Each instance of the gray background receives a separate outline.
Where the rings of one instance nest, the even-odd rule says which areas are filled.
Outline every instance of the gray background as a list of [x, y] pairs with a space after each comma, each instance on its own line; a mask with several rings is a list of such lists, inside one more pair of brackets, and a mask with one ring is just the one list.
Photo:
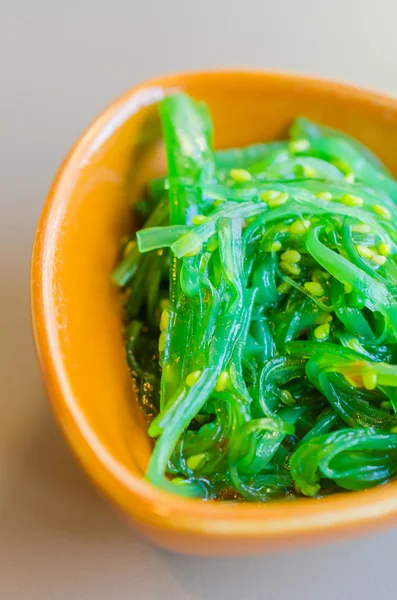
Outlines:
[[169, 71], [220, 66], [248, 66], [306, 72], [350, 81], [397, 93], [397, 4], [395, 0], [271, 0], [195, 0], [127, 0], [20, 0], [0, 0], [0, 261], [1, 269], [0, 316], [1, 321], [0, 402], [0, 597], [5, 600], [111, 599], [277, 599], [389, 598], [395, 586], [397, 530], [323, 548], [248, 559], [219, 560], [195, 559], [173, 555], [149, 546], [123, 524], [86, 481], [65, 446], [50, 414], [36, 367], [30, 331], [29, 304], [29, 260], [35, 225], [50, 182], [66, 150], [92, 118], [115, 97], [142, 78]]

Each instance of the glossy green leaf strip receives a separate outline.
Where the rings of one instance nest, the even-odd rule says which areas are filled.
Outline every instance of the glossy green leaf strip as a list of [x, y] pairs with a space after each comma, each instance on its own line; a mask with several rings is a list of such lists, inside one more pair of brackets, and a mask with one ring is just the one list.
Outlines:
[[[113, 282], [120, 286], [125, 286], [137, 272], [140, 261], [140, 252], [135, 244], [133, 244], [130, 252], [124, 253], [124, 257], [113, 272], [112, 277]], [[166, 223], [169, 214], [168, 199], [166, 198], [158, 204], [145, 223], [144, 227], [148, 229], [158, 225], [163, 225]]]
[[291, 125], [291, 139], [214, 152], [212, 145], [213, 127], [207, 107], [181, 93], [166, 97], [159, 105], [168, 168], [166, 177], [149, 182], [147, 194], [137, 206], [135, 216], [145, 222], [137, 234], [121, 242], [121, 259], [111, 278], [123, 291], [127, 360], [154, 445], [146, 476], [151, 483], [169, 492], [202, 499], [261, 502], [299, 496], [321, 497], [343, 490], [363, 490], [397, 477], [397, 182], [374, 154], [357, 141], [340, 132], [300, 117]]
[[180, 237], [188, 232], [188, 227], [183, 225], [172, 225], [174, 226], [155, 227], [143, 229], [137, 233], [137, 242], [138, 252], [143, 253], [162, 248], [166, 248], [172, 246]]

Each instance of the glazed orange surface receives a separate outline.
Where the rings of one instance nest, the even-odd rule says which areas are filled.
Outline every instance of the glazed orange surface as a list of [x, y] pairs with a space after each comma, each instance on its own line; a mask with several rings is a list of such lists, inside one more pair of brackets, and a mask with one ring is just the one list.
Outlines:
[[287, 502], [277, 501], [266, 505], [230, 504], [181, 498], [156, 489], [143, 478], [151, 451], [146, 425], [135, 397], [124, 354], [121, 308], [118, 290], [111, 285], [110, 274], [118, 258], [119, 239], [131, 229], [131, 204], [138, 196], [145, 181], [165, 171], [155, 103], [167, 92], [179, 88], [208, 104], [214, 119], [217, 147], [222, 148], [282, 138], [293, 118], [300, 114], [342, 130], [368, 145], [397, 174], [397, 101], [383, 96], [340, 84], [296, 76], [253, 72], [208, 72], [177, 75], [152, 80], [133, 89], [117, 101], [94, 122], [68, 155], [50, 191], [38, 228], [32, 262], [32, 295], [34, 331], [43, 373], [49, 396], [60, 424], [75, 453], [92, 479], [111, 501], [149, 538], [166, 547], [189, 553], [212, 554], [240, 554], [283, 547], [360, 532], [397, 520], [397, 481], [363, 492], [338, 494], [320, 500], [302, 499]]

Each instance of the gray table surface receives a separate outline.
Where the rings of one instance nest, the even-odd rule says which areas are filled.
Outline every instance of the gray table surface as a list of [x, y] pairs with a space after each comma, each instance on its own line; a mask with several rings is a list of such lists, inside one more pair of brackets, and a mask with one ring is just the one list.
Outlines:
[[0, 365], [0, 598], [5, 600], [156, 599], [276, 599], [385, 599], [393, 596], [397, 542], [396, 530], [326, 547], [278, 555], [243, 559], [194, 559], [170, 554], [152, 547], [125, 526], [86, 481], [68, 451], [52, 419], [37, 371], [30, 331], [29, 302], [29, 258], [36, 222], [53, 174], [67, 149], [90, 120], [117, 95], [143, 78], [168, 71], [225, 66], [248, 66], [306, 72], [350, 81], [397, 93], [397, 3], [393, 0], [332, 0], [277, 0], [211, 0], [146, 0], [69, 0], [65, 2], [46, 0], [0, 0], [0, 261], [1, 267], [0, 326], [2, 350]]

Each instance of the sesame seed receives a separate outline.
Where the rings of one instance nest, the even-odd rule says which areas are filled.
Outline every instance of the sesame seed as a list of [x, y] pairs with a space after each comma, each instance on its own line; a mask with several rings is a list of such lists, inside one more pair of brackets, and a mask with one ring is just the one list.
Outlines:
[[302, 168], [302, 172], [304, 177], [307, 178], [312, 178], [316, 177], [316, 170], [312, 167], [309, 165], [303, 165]]
[[298, 221], [295, 222], [290, 225], [290, 231], [293, 233], [304, 233], [306, 232], [306, 228], [305, 228], [303, 223]]
[[169, 317], [169, 312], [167, 308], [166, 308], [162, 311], [160, 321], [160, 330], [162, 331], [166, 331], [167, 327], [168, 329]]
[[280, 395], [280, 399], [282, 403], [288, 406], [294, 406], [296, 403], [296, 401], [292, 395], [288, 390], [281, 390]]
[[136, 241], [134, 240], [130, 240], [126, 245], [123, 252], [123, 256], [125, 257], [129, 255], [135, 247], [136, 245]]
[[289, 263], [298, 263], [301, 259], [301, 255], [298, 251], [294, 250], [287, 250], [281, 255], [281, 259]]
[[201, 371], [199, 370], [192, 372], [186, 377], [185, 382], [188, 387], [192, 387], [199, 379], [201, 375]]
[[187, 465], [189, 469], [193, 470], [200, 466], [203, 463], [205, 459], [205, 455], [204, 453], [200, 453], [189, 457], [186, 461], [186, 465]]
[[352, 286], [348, 284], [345, 284], [344, 287], [344, 291], [348, 294], [352, 292], [353, 290]]
[[326, 339], [329, 335], [330, 331], [330, 325], [329, 323], [325, 323], [316, 327], [314, 331], [314, 335], [318, 340], [322, 340]]
[[373, 207], [372, 206], [374, 212], [378, 215], [384, 218], [389, 219], [391, 218], [391, 214], [389, 210], [385, 207], [379, 204], [374, 204]]
[[373, 250], [372, 250], [366, 246], [359, 244], [356, 247], [358, 254], [363, 257], [366, 258], [370, 259], [374, 257], [375, 254]]
[[215, 387], [215, 390], [219, 392], [223, 391], [226, 388], [229, 377], [229, 375], [227, 371], [223, 371], [219, 376]]
[[200, 214], [196, 215], [192, 218], [192, 223], [193, 225], [197, 225], [201, 224], [206, 221], [206, 217], [203, 215], [198, 215]]
[[279, 251], [282, 247], [282, 246], [281, 242], [277, 240], [278, 241], [274, 241], [271, 245], [271, 251], [275, 251], [275, 252]]
[[314, 269], [313, 273], [312, 274], [312, 281], [322, 282], [320, 281], [322, 280], [328, 281], [331, 277], [331, 274], [326, 271], [322, 271], [321, 269]]
[[285, 271], [293, 275], [299, 275], [301, 271], [298, 265], [290, 263], [285, 261], [281, 261], [280, 264], [280, 268], [281, 268]]
[[305, 219], [301, 221], [296, 221], [290, 225], [290, 232], [293, 233], [299, 234], [306, 233], [306, 232], [310, 227], [311, 222]]
[[375, 254], [372, 258], [372, 259], [377, 265], [382, 266], [386, 263], [387, 259], [386, 256]]
[[324, 289], [323, 287], [320, 283], [312, 281], [310, 282], [306, 282], [304, 283], [304, 287], [308, 292], [314, 296], [319, 297], [323, 295], [324, 295]]
[[163, 352], [165, 348], [166, 340], [166, 331], [162, 331], [159, 337], [158, 348], [160, 352]]
[[289, 195], [285, 192], [281, 192], [274, 190], [267, 190], [260, 195], [261, 199], [268, 204], [271, 208], [279, 206], [285, 203], [288, 199]]
[[370, 391], [371, 391], [375, 389], [377, 385], [377, 376], [375, 372], [371, 371], [366, 371], [362, 376], [362, 380], [364, 388]]
[[250, 181], [252, 178], [251, 174], [246, 170], [244, 169], [231, 169], [230, 171], [230, 175], [233, 180], [240, 183]]
[[386, 243], [379, 243], [377, 247], [377, 250], [379, 254], [383, 256], [387, 256], [389, 255], [391, 251], [391, 247], [390, 244]]
[[361, 197], [351, 194], [344, 194], [341, 199], [341, 201], [344, 205], [352, 207], [361, 207], [363, 204], [363, 200]]
[[279, 197], [283, 192], [276, 190], [269, 189], [264, 191], [263, 191], [260, 196], [261, 200], [265, 201], [266, 202], [269, 200], [273, 200]]
[[360, 223], [352, 226], [352, 231], [354, 232], [366, 234], [366, 233], [370, 233], [372, 230], [370, 226], [364, 223]]
[[289, 150], [292, 152], [303, 152], [307, 151], [310, 147], [310, 143], [309, 140], [305, 139], [296, 139], [298, 140], [294, 140], [289, 143]]
[[277, 291], [282, 294], [286, 294], [290, 290], [292, 286], [286, 282], [282, 282], [277, 288]]
[[268, 205], [270, 208], [274, 208], [284, 204], [288, 199], [289, 197], [290, 196], [286, 193], [281, 193], [280, 196], [274, 199], [271, 199], [267, 201]]

